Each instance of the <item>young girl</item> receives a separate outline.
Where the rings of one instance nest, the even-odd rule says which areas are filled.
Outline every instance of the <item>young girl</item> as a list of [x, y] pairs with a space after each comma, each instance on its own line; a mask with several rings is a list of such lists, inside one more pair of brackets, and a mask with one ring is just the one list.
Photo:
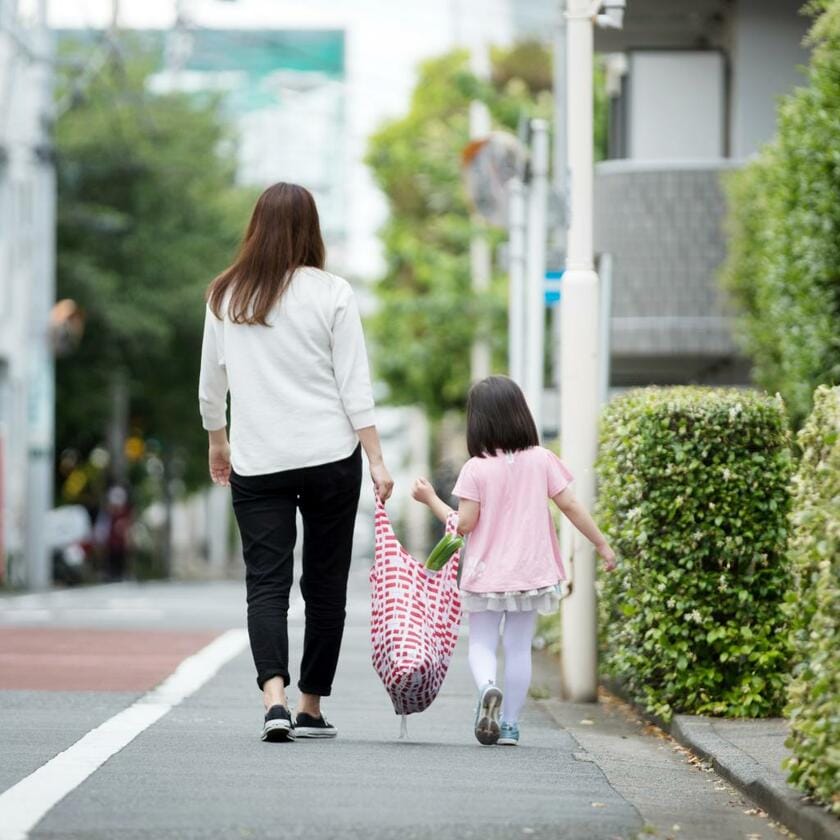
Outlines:
[[[539, 445], [536, 427], [520, 387], [507, 377], [491, 376], [473, 386], [467, 400], [467, 445], [471, 457], [461, 470], [452, 494], [459, 498], [458, 532], [469, 535], [461, 577], [462, 605], [469, 614], [469, 664], [479, 692], [474, 734], [481, 744], [517, 745], [519, 740], [519, 714], [524, 704], [531, 679], [531, 648], [537, 614], [556, 612], [562, 595], [561, 584], [566, 578], [547, 501], [550, 497], [581, 533], [593, 543], [608, 572], [615, 567], [615, 555], [593, 520], [568, 488], [573, 476], [559, 458]], [[442, 522], [452, 512], [422, 477], [414, 482], [411, 496], [427, 505]], [[505, 653], [504, 696], [496, 681], [499, 628], [504, 616], [503, 643]]]

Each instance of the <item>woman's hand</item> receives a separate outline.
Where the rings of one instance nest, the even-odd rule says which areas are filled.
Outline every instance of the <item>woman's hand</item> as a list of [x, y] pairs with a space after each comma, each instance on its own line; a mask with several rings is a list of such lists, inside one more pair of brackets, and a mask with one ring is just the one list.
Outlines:
[[213, 483], [224, 487], [229, 485], [231, 469], [230, 446], [224, 429], [209, 433], [209, 470], [211, 479]]
[[596, 546], [596, 550], [603, 560], [604, 569], [607, 573], [613, 571], [616, 567], [616, 557], [615, 553], [608, 544], [604, 543], [603, 544]]
[[389, 498], [392, 493], [394, 484], [390, 474], [383, 461], [379, 461], [370, 463], [370, 474], [374, 484], [377, 496], [384, 502]]
[[429, 506], [437, 496], [430, 482], [424, 478], [420, 477], [413, 482], [411, 490], [411, 495], [413, 499]]

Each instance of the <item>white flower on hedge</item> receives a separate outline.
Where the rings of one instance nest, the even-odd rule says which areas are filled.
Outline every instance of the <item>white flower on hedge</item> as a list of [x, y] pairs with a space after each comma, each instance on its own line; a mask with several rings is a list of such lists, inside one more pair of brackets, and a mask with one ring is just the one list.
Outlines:
[[698, 624], [702, 623], [703, 619], [702, 615], [698, 609], [695, 609], [685, 615], [686, 619], [693, 622]]
[[676, 607], [676, 603], [675, 599], [671, 598], [669, 598], [666, 603], [667, 607], [672, 610]]
[[724, 468], [722, 472], [722, 476], [724, 480], [725, 481], [729, 481], [732, 476], [732, 472], [728, 468]]
[[634, 507], [628, 511], [627, 516], [628, 520], [634, 520], [640, 516], [642, 512], [640, 507]]
[[739, 414], [741, 414], [743, 410], [743, 405], [739, 402], [730, 408], [729, 413], [729, 419], [731, 423], [736, 420]]
[[692, 536], [694, 541], [698, 543], [703, 540], [704, 534], [702, 531], [698, 530], [694, 532]]
[[728, 584], [727, 579], [725, 575], [721, 574], [719, 578], [719, 582], [718, 587], [719, 591], [724, 592], [728, 589]]

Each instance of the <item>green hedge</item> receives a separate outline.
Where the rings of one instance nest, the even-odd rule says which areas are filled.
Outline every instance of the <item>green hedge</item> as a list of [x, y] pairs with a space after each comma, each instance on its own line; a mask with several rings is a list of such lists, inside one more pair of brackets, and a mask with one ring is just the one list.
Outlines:
[[614, 400], [603, 412], [598, 470], [600, 480], [598, 514], [619, 557], [617, 571], [600, 579], [602, 659], [605, 672], [618, 680], [645, 709], [668, 720], [674, 712], [752, 717], [776, 713], [782, 708], [789, 655], [787, 624], [782, 603], [791, 581], [785, 550], [791, 464], [785, 410], [780, 398], [772, 399], [754, 392], [703, 388], [652, 388], [631, 392]]
[[790, 607], [795, 662], [794, 677], [788, 691], [791, 734], [788, 745], [794, 753], [787, 763], [791, 782], [830, 805], [834, 812], [840, 814], [840, 388], [821, 387], [814, 396], [815, 409], [799, 436], [803, 456], [793, 483], [790, 554], [794, 575], [794, 591]]
[[809, 4], [813, 11], [824, 10], [811, 31], [812, 56], [805, 85], [779, 101], [777, 134], [754, 161], [727, 179], [730, 242], [722, 279], [741, 314], [735, 321], [742, 345], [753, 361], [755, 381], [770, 392], [780, 391], [797, 426], [810, 412], [812, 392], [818, 384], [840, 384], [840, 294], [836, 293], [840, 270], [840, 165], [836, 146], [840, 135], [840, 0], [822, 0]]

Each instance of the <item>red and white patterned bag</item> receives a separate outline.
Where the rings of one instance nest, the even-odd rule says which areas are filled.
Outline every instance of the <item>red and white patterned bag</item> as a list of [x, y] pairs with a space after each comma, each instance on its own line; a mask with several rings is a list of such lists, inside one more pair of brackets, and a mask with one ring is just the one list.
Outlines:
[[[460, 594], [457, 579], [459, 553], [455, 554], [443, 569], [437, 572], [428, 570], [405, 550], [395, 535], [384, 505], [377, 499], [375, 522], [375, 558], [370, 574], [372, 663], [390, 696], [396, 713], [404, 716], [425, 710], [437, 696], [445, 677], [458, 637], [461, 614]], [[454, 534], [457, 524], [457, 514], [452, 514], [445, 529]]]

